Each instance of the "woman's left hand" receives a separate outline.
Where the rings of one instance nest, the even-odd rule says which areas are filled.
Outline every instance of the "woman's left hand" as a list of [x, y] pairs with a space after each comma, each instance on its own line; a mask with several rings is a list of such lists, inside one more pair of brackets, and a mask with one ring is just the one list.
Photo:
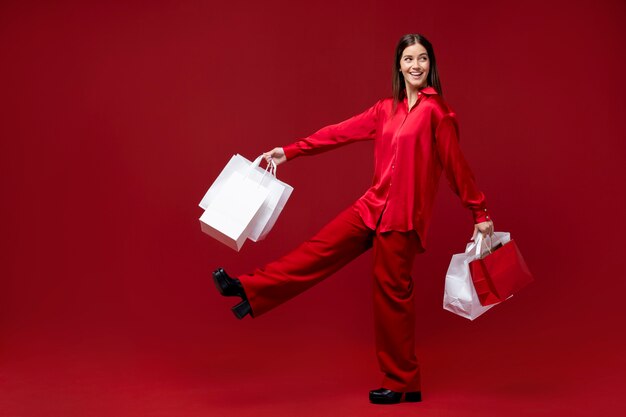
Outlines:
[[494, 230], [494, 226], [492, 221], [490, 220], [488, 221], [475, 224], [474, 229], [474, 233], [472, 239], [473, 241], [477, 236], [479, 232], [485, 237], [493, 235]]

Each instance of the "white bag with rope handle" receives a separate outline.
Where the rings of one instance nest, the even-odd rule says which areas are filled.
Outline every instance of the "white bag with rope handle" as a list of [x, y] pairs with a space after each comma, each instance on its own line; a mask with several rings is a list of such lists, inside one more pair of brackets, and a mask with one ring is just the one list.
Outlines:
[[248, 238], [255, 242], [264, 239], [273, 227], [283, 209], [293, 190], [293, 187], [277, 179], [277, 166], [272, 160], [268, 168], [271, 175], [265, 175], [266, 172], [257, 167], [256, 177], [260, 177], [261, 183], [269, 189], [269, 193], [260, 209]]
[[[467, 244], [465, 252], [453, 255], [446, 275], [443, 302], [443, 308], [468, 319], [473, 320], [478, 317], [497, 304], [482, 306], [474, 287], [470, 273], [469, 263], [474, 260], [483, 256], [490, 249], [482, 244], [484, 239], [481, 233], [478, 233], [474, 241]], [[495, 232], [490, 239], [491, 247], [494, 247], [500, 243], [503, 244], [510, 241], [510, 233], [506, 232]]]
[[[265, 238], [274, 225], [292, 192], [294, 188], [276, 178], [277, 168], [273, 161], [264, 169], [260, 168], [261, 155], [252, 162], [238, 154], [234, 155], [207, 192], [199, 205], [206, 210], [214, 211], [221, 210], [223, 232], [218, 228], [211, 226], [207, 221], [216, 222], [215, 214], [206, 214], [200, 218], [203, 231], [232, 248], [239, 251], [246, 238], [256, 242]], [[247, 209], [251, 210], [258, 205], [256, 199], [259, 186], [269, 191], [257, 211], [241, 213], [242, 209]], [[252, 218], [242, 231], [241, 227], [248, 218]], [[223, 220], [236, 217], [235, 223]], [[234, 211], [229, 210], [229, 204], [234, 204]], [[235, 175], [236, 179], [232, 179], [233, 173], [240, 173]], [[259, 185], [252, 187], [253, 182]], [[243, 183], [240, 175], [243, 175]], [[234, 227], [237, 223], [240, 227]]]
[[[199, 204], [205, 211], [200, 218], [201, 227], [202, 231], [235, 250], [239, 251], [245, 241], [255, 229], [259, 227], [259, 215], [264, 204], [270, 193], [270, 188], [266, 179], [272, 176], [269, 172], [270, 166], [265, 170], [258, 167], [263, 156], [259, 156], [253, 163], [238, 154], [233, 156], [209, 189]], [[262, 227], [266, 227], [266, 221]]]

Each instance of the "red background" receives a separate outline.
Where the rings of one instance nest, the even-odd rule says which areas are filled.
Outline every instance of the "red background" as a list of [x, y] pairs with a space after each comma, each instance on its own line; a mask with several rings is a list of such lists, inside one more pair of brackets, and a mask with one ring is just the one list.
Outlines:
[[[326, 0], [315, 2], [106, 1], [77, 3], [4, 1], [0, 7], [0, 161], [2, 237], [0, 276], [0, 416], [327, 416], [342, 415], [500, 416], [611, 415], [623, 412], [625, 266], [623, 261], [625, 153], [625, 2], [433, 2]], [[367, 253], [324, 282], [260, 318], [236, 321], [229, 309], [237, 300], [220, 298], [209, 277], [218, 265], [237, 275], [276, 258], [309, 237], [365, 191], [372, 176], [372, 143], [360, 143], [280, 166], [279, 177], [296, 189], [268, 239], [235, 252], [200, 233], [198, 202], [233, 153], [254, 156], [359, 113], [390, 92], [390, 69], [395, 43], [402, 34], [423, 32], [434, 44], [446, 99], [459, 115], [462, 148], [489, 203], [497, 230], [513, 233], [537, 281], [472, 323], [441, 308], [445, 272], [452, 253], [461, 252], [472, 231], [471, 216], [442, 179], [426, 253], [417, 258], [414, 270], [418, 307], [418, 354], [422, 364], [424, 403], [381, 407], [368, 404], [367, 390], [378, 388], [381, 378], [375, 359], [371, 307], [371, 253]]]

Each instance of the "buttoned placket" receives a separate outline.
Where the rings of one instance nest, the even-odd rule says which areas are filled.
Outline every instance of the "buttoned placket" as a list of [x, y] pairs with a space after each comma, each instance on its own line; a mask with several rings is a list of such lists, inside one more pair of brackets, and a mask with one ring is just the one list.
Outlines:
[[394, 150], [394, 154], [391, 167], [392, 171], [389, 187], [393, 184], [393, 177], [395, 173], [395, 163], [397, 159], [398, 145], [398, 138], [400, 134], [401, 130], [409, 115], [419, 104], [422, 99], [423, 95], [421, 92], [418, 92], [418, 97], [413, 107], [409, 111], [408, 104], [408, 98], [405, 97], [406, 105], [406, 109], [407, 111], [404, 118], [402, 122], [398, 128], [395, 135], [394, 134], [392, 146]]
[[413, 107], [409, 111], [408, 104], [408, 98], [405, 98], [406, 113], [400, 125], [392, 138], [393, 158], [391, 162], [391, 166], [392, 172], [387, 191], [387, 195], [383, 206], [383, 210], [379, 219], [381, 219], [389, 199], [389, 195], [391, 191], [391, 187], [393, 184], [393, 178], [395, 174], [395, 163], [397, 159], [398, 145], [398, 138], [401, 132], [401, 130], [407, 119], [410, 113], [414, 111], [419, 104], [423, 97], [422, 93], [418, 91], [418, 97]]

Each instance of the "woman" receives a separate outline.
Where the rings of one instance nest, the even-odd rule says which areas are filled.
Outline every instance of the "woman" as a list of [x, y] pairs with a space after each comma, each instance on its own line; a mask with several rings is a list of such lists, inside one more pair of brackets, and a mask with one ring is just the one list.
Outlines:
[[393, 97], [381, 99], [364, 112], [340, 123], [325, 127], [308, 137], [284, 147], [277, 147], [263, 154], [267, 161], [280, 164], [300, 156], [317, 154], [358, 140], [375, 140], [375, 168], [373, 183], [366, 193], [323, 228], [311, 239], [281, 258], [251, 273], [232, 278], [221, 268], [213, 273], [215, 284], [222, 295], [242, 297], [242, 302], [232, 309], [239, 319], [247, 315], [258, 316], [301, 293], [327, 277], [368, 249], [373, 248], [374, 266], [373, 271], [374, 281], [373, 292], [376, 350], [380, 368], [385, 375], [380, 389], [370, 391], [370, 402], [386, 404], [421, 400], [420, 373], [415, 351], [415, 312], [411, 271], [415, 254], [424, 252], [427, 231], [441, 171], [445, 171], [448, 181], [464, 206], [471, 210], [475, 225], [474, 233], [493, 234], [493, 224], [487, 212], [484, 194], [480, 192], [459, 147], [457, 117], [443, 98], [434, 52], [431, 43], [421, 34], [406, 34], [397, 43], [393, 69]]

